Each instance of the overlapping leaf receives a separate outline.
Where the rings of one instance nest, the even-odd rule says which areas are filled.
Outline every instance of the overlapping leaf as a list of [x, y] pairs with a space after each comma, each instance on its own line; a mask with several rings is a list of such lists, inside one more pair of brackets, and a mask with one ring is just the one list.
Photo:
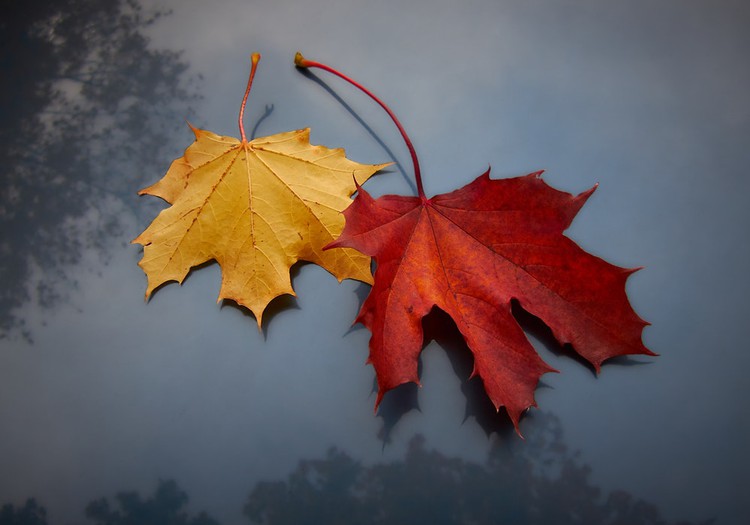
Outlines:
[[354, 177], [360, 184], [385, 165], [364, 165], [347, 160], [342, 149], [330, 149], [309, 143], [309, 128], [246, 141], [217, 135], [212, 132], [193, 128], [196, 139], [181, 158], [174, 161], [164, 178], [140, 193], [161, 197], [173, 205], [161, 212], [149, 227], [132, 242], [144, 245], [144, 255], [139, 264], [148, 276], [147, 297], [159, 286], [169, 281], [182, 282], [191, 268], [215, 259], [222, 268], [222, 284], [218, 299], [230, 299], [250, 309], [260, 325], [264, 309], [272, 299], [283, 294], [293, 294], [288, 269], [300, 259], [321, 265], [339, 279], [352, 278], [371, 283], [370, 258], [350, 249], [323, 251], [323, 247], [337, 237], [343, 228], [344, 220], [340, 212], [351, 203], [350, 198], [355, 189]]
[[346, 223], [343, 233], [330, 247], [352, 247], [376, 259], [375, 283], [357, 318], [372, 332], [369, 360], [376, 370], [379, 391], [376, 406], [388, 390], [407, 382], [420, 382], [417, 373], [418, 356], [423, 345], [422, 318], [437, 306], [452, 317], [474, 355], [474, 373], [480, 377], [496, 409], [505, 406], [516, 428], [522, 411], [535, 404], [534, 391], [542, 375], [553, 370], [538, 356], [510, 311], [514, 298], [526, 310], [545, 321], [561, 344], [569, 344], [598, 370], [602, 362], [611, 357], [630, 354], [655, 355], [642, 344], [641, 336], [645, 323], [631, 308], [625, 292], [625, 280], [634, 270], [617, 267], [585, 252], [563, 233], [594, 189], [576, 196], [550, 188], [537, 173], [518, 178], [491, 180], [488, 172], [463, 188], [431, 199], [390, 195], [374, 199], [362, 189], [345, 213]]

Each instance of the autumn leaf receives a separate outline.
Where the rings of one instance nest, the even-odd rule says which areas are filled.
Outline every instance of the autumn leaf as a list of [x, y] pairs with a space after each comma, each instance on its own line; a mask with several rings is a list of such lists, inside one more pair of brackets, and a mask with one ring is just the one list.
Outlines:
[[[560, 344], [569, 344], [599, 371], [602, 362], [616, 356], [635, 354], [655, 355], [642, 344], [641, 333], [646, 323], [634, 312], [626, 296], [625, 281], [636, 270], [617, 267], [585, 252], [563, 233], [595, 188], [576, 196], [551, 188], [541, 178], [541, 171], [519, 178], [491, 180], [488, 172], [461, 189], [428, 199], [423, 191], [418, 161], [411, 142], [395, 116], [380, 100], [366, 90], [391, 115], [402, 134], [412, 156], [419, 195], [415, 197], [389, 195], [374, 199], [361, 188], [351, 206], [345, 210], [346, 224], [341, 236], [328, 248], [350, 247], [374, 258], [376, 265], [373, 287], [356, 319], [371, 331], [369, 363], [375, 367], [378, 385], [376, 408], [387, 391], [405, 382], [419, 383], [418, 359], [423, 343], [422, 320], [435, 306], [451, 316], [474, 356], [474, 375], [482, 379], [486, 392], [496, 408], [505, 407], [517, 430], [521, 413], [535, 404], [534, 392], [541, 376], [554, 370], [539, 357], [510, 311], [514, 299], [527, 311], [545, 321]], [[298, 56], [296, 60], [299, 67], [320, 67], [364, 88], [327, 66]]]
[[496, 407], [505, 406], [515, 425], [524, 409], [536, 405], [533, 394], [541, 375], [554, 370], [544, 363], [534, 350], [510, 311], [513, 298], [526, 310], [545, 321], [561, 344], [569, 344], [598, 370], [604, 360], [623, 354], [651, 354], [640, 341], [645, 324], [630, 307], [625, 292], [625, 280], [634, 270], [619, 268], [587, 253], [562, 234], [593, 190], [575, 196], [552, 189], [535, 173], [520, 178], [490, 180], [489, 171], [464, 188], [423, 201], [418, 197], [385, 196], [375, 200], [362, 189], [345, 213], [346, 223], [342, 236], [329, 247], [350, 247], [374, 257], [377, 266], [374, 285], [357, 319], [371, 330], [370, 359], [378, 375], [378, 403], [386, 391], [408, 381], [418, 383], [417, 361], [422, 345], [422, 319], [436, 306], [451, 316], [474, 355], [474, 373], [483, 380], [486, 392]]
[[144, 246], [144, 255], [139, 264], [148, 277], [146, 298], [159, 286], [169, 281], [182, 282], [192, 267], [215, 259], [222, 269], [222, 283], [218, 300], [229, 299], [251, 309], [260, 327], [263, 312], [270, 301], [281, 294], [294, 294], [289, 275], [290, 267], [301, 259], [323, 267], [339, 279], [351, 278], [371, 283], [370, 259], [355, 250], [348, 249], [324, 251], [323, 247], [337, 237], [343, 228], [344, 220], [340, 212], [350, 204], [356, 181], [359, 185], [385, 165], [364, 165], [347, 160], [343, 150], [309, 144], [309, 128], [247, 141], [242, 122], [244, 108], [260, 55], [256, 54], [239, 117], [241, 139], [216, 135], [212, 132], [193, 128], [197, 140], [186, 149], [184, 156], [174, 161], [167, 173], [160, 181], [139, 193], [160, 196], [170, 204], [134, 242]]

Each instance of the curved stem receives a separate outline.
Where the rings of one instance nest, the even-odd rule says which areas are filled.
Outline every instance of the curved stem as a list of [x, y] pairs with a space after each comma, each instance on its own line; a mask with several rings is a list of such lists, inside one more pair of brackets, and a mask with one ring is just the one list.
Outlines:
[[262, 56], [258, 53], [254, 53], [251, 57], [252, 64], [247, 86], [241, 105], [238, 121], [241, 138], [242, 143], [247, 142], [243, 121], [245, 108], [246, 104], [259, 61]]
[[395, 115], [390, 108], [369, 90], [354, 80], [325, 64], [305, 59], [302, 53], [298, 52], [295, 56], [295, 65], [300, 68], [319, 68], [329, 72], [339, 77], [353, 85], [366, 94], [383, 108], [395, 124], [402, 136], [409, 151], [412, 160], [418, 195], [423, 201], [427, 200], [423, 189], [419, 164], [415, 150], [405, 130]]

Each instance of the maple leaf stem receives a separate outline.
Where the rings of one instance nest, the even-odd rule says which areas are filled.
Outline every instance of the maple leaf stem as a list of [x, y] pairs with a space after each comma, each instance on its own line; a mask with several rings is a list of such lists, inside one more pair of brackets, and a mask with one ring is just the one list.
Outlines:
[[258, 63], [262, 56], [258, 53], [253, 53], [251, 57], [252, 64], [247, 86], [241, 105], [238, 120], [241, 139], [243, 143], [247, 142], [243, 121], [246, 104], [253, 81], [257, 68]]
[[384, 109], [396, 126], [401, 134], [409, 151], [412, 161], [418, 194], [422, 201], [427, 201], [423, 188], [420, 169], [418, 159], [414, 147], [405, 130], [398, 119], [389, 107], [373, 93], [356, 81], [333, 68], [325, 64], [319, 62], [308, 60], [298, 51], [295, 56], [295, 65], [300, 68], [318, 68], [329, 72], [339, 77], [353, 85], [367, 95]]

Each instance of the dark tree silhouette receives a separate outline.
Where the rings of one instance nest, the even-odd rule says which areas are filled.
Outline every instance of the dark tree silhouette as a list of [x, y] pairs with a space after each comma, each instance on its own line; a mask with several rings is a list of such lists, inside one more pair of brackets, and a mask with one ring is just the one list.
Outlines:
[[561, 426], [554, 416], [537, 414], [530, 423], [526, 441], [514, 437], [497, 439], [485, 465], [447, 456], [427, 448], [419, 435], [411, 441], [404, 461], [364, 466], [341, 451], [332, 448], [325, 459], [302, 461], [286, 481], [260, 482], [250, 494], [243, 512], [253, 522], [269, 525], [358, 523], [363, 525], [424, 523], [448, 525], [457, 524], [567, 525], [582, 524], [611, 525], [667, 525], [656, 506], [622, 491], [613, 492], [603, 497], [601, 490], [589, 482], [590, 469], [578, 461], [563, 445]]
[[117, 504], [112, 506], [106, 498], [93, 501], [87, 505], [85, 513], [87, 518], [97, 525], [218, 525], [220, 524], [204, 512], [190, 518], [184, 508], [187, 504], [189, 499], [186, 493], [173, 480], [160, 481], [152, 497], [143, 500], [137, 492], [121, 492], [116, 495]]
[[[196, 97], [184, 62], [176, 52], [150, 49], [144, 30], [162, 15], [158, 13], [146, 14], [135, 0], [4, 0], [0, 6], [0, 224], [0, 335], [23, 324], [13, 310], [31, 298], [43, 306], [53, 304], [59, 290], [55, 283], [66, 280], [65, 268], [81, 262], [81, 249], [93, 248], [102, 253], [113, 237], [123, 240], [123, 210], [140, 209], [151, 215], [151, 202], [134, 206], [135, 191], [165, 170], [170, 159], [164, 150], [189, 113], [189, 105]], [[35, 268], [42, 277], [29, 282]]]
[[254, 489], [245, 509], [245, 514], [254, 521], [272, 523], [276, 525], [289, 525], [302, 523], [340, 525], [355, 523], [367, 523], [366, 508], [355, 494], [358, 486], [358, 481], [365, 472], [364, 468], [344, 453], [331, 449], [324, 460], [303, 460], [285, 483], [280, 481], [259, 483]]
[[23, 507], [17, 508], [10, 504], [5, 504], [0, 510], [0, 525], [48, 525], [46, 512], [45, 508], [39, 505], [35, 499], [31, 498], [26, 501]]

